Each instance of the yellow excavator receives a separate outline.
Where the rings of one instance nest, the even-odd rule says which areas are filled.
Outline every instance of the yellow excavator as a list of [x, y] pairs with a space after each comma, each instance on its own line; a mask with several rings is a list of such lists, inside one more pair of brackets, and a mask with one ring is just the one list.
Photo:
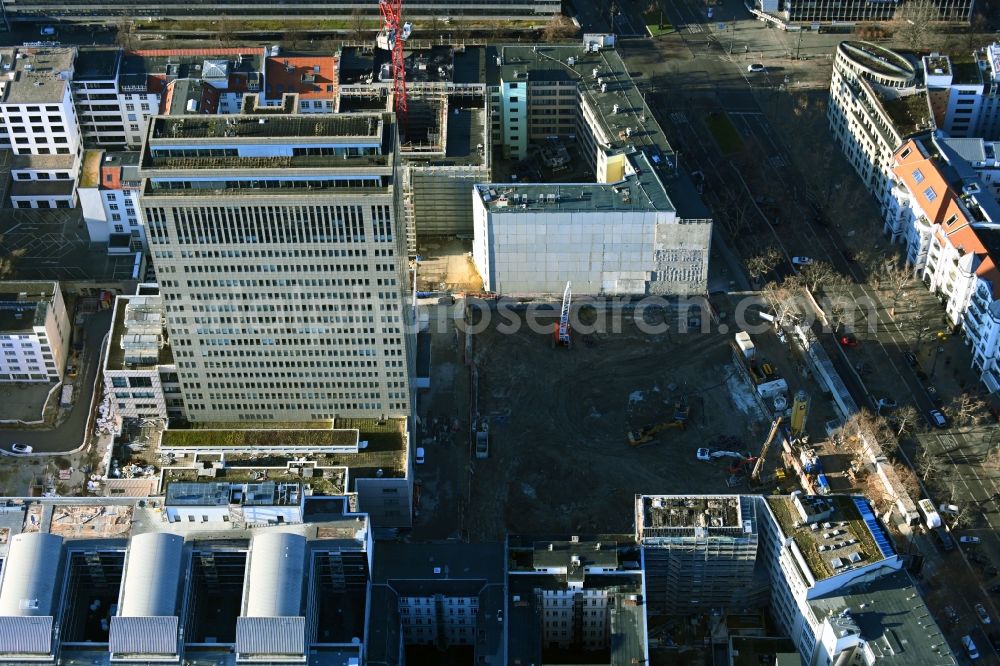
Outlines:
[[670, 420], [654, 424], [647, 425], [636, 431], [629, 431], [627, 437], [628, 444], [632, 447], [638, 447], [652, 442], [657, 435], [664, 430], [676, 428], [679, 429], [685, 429], [690, 416], [690, 407], [685, 402], [676, 402], [674, 412]]

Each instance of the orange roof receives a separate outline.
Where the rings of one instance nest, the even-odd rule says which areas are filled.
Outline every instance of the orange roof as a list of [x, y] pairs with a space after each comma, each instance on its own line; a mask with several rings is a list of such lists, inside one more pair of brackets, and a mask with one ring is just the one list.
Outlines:
[[904, 183], [933, 225], [940, 225], [935, 232], [939, 240], [953, 246], [962, 254], [974, 253], [979, 260], [975, 275], [992, 283], [994, 295], [1000, 295], [1000, 272], [981, 239], [960, 205], [957, 194], [944, 177], [938, 166], [936, 159], [927, 155], [919, 142], [912, 139], [905, 142], [896, 152], [892, 171], [900, 181]]
[[333, 56], [299, 57], [267, 57], [265, 64], [265, 98], [271, 100], [280, 99], [283, 93], [298, 93], [301, 99], [330, 99], [335, 97], [337, 93], [336, 75], [337, 67], [337, 58]]

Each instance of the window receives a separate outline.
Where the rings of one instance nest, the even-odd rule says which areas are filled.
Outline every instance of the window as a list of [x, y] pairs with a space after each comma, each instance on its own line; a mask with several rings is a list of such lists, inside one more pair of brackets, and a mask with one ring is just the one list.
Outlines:
[[924, 178], [922, 173], [918, 168], [912, 172], [912, 176], [915, 182], [919, 183], [923, 182]]
[[112, 386], [116, 388], [127, 388], [127, 381], [125, 377], [112, 377]]
[[937, 195], [936, 194], [932, 187], [928, 187], [923, 193], [926, 198], [929, 202], [935, 200]]

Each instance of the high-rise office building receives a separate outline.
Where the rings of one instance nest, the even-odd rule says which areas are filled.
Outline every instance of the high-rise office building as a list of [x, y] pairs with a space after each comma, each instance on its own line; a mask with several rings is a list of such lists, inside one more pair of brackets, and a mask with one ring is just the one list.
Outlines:
[[141, 160], [142, 202], [187, 416], [192, 421], [258, 422], [324, 420], [336, 417], [406, 416], [410, 408], [411, 314], [403, 298], [408, 281], [404, 233], [398, 228], [397, 139], [392, 114], [369, 113], [316, 117], [290, 115], [278, 112], [258, 115], [158, 117], [150, 122]]

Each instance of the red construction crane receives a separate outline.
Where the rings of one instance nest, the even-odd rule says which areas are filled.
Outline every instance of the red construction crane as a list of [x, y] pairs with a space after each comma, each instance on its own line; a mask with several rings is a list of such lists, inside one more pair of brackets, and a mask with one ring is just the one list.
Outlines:
[[383, 30], [378, 39], [378, 45], [382, 48], [390, 51], [393, 82], [394, 108], [401, 135], [405, 133], [407, 116], [407, 92], [405, 76], [404, 51], [404, 42], [410, 35], [412, 28], [411, 24], [402, 22], [402, 8], [403, 0], [380, 0], [379, 5], [383, 23]]

